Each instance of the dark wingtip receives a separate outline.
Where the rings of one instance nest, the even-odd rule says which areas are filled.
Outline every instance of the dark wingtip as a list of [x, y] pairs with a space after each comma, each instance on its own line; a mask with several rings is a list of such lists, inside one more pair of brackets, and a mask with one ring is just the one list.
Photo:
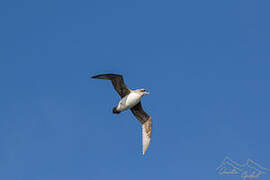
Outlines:
[[92, 76], [91, 77], [91, 78], [96, 79], [104, 79], [104, 75], [107, 75], [105, 74], [100, 74]]
[[118, 74], [100, 74], [98, 75], [93, 76], [90, 78], [97, 79], [109, 79], [117, 77], [122, 77], [122, 75]]
[[95, 76], [92, 76], [90, 77], [94, 79], [97, 78], [96, 74]]

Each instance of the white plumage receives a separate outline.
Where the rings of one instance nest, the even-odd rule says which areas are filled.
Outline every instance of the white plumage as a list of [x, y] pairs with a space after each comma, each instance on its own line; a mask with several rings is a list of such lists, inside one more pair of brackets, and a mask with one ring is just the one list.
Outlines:
[[141, 98], [142, 98], [143, 94], [140, 94], [133, 91], [134, 92], [132, 92], [123, 98], [121, 99], [116, 108], [118, 112], [119, 111], [123, 111], [131, 108], [140, 102]]

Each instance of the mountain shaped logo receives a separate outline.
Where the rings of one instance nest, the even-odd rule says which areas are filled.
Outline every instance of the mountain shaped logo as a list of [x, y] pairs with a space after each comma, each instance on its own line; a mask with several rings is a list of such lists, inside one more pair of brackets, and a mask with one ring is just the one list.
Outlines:
[[247, 160], [245, 164], [241, 164], [234, 161], [229, 157], [225, 157], [220, 166], [216, 169], [218, 173], [218, 174], [222, 175], [226, 174], [235, 175], [240, 175], [242, 180], [247, 180], [247, 178], [251, 179], [253, 178], [257, 178], [264, 174], [265, 174], [268, 172], [270, 172], [270, 169], [265, 168], [261, 166], [261, 165], [250, 159]]

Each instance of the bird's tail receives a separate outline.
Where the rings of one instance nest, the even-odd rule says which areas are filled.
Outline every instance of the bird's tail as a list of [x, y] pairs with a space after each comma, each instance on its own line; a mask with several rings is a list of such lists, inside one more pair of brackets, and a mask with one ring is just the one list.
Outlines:
[[116, 107], [114, 107], [112, 111], [114, 114], [118, 114], [122, 111], [117, 111]]

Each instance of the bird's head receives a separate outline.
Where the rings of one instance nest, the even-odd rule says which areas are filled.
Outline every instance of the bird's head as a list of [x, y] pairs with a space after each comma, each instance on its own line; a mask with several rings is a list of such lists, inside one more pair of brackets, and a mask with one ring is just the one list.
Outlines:
[[144, 89], [139, 89], [135, 90], [135, 91], [143, 96], [144, 95], [146, 95], [151, 94]]

